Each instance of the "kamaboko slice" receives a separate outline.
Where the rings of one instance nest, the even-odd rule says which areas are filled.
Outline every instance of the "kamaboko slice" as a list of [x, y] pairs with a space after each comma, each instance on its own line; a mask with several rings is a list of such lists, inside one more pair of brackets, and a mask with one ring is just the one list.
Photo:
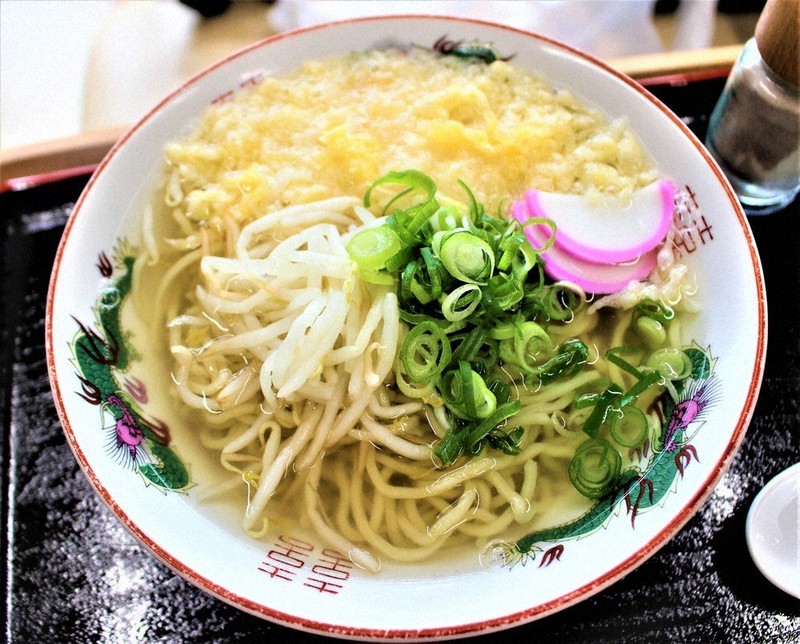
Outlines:
[[[575, 256], [554, 244], [540, 253], [544, 263], [544, 270], [552, 279], [572, 282], [588, 293], [601, 294], [614, 293], [623, 289], [631, 282], [644, 279], [653, 271], [657, 263], [657, 249], [653, 249], [631, 261], [616, 263], [594, 263]], [[529, 225], [524, 227], [525, 234], [532, 247], [538, 251], [546, 246], [550, 235], [549, 229], [543, 230], [537, 225]], [[524, 224], [528, 217], [519, 201], [512, 210], [512, 215]]]
[[556, 226], [555, 245], [574, 257], [596, 264], [619, 264], [634, 261], [643, 256], [663, 241], [671, 225], [674, 206], [674, 187], [671, 181], [663, 178], [635, 191], [628, 199], [613, 197], [586, 197], [579, 195], [546, 192], [533, 189], [526, 191], [525, 202], [530, 217], [542, 217], [552, 220]]

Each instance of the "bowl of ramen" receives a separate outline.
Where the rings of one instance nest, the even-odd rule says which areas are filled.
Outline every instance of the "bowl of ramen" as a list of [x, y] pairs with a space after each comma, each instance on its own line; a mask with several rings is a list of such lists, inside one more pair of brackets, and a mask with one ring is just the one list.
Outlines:
[[461, 637], [523, 624], [584, 600], [634, 569], [671, 538], [708, 497], [745, 435], [760, 385], [766, 345], [765, 296], [760, 264], [748, 224], [721, 172], [682, 122], [633, 81], [570, 47], [512, 28], [455, 18], [411, 16], [346, 21], [282, 34], [224, 59], [177, 89], [129, 131], [101, 163], [76, 205], [57, 254], [48, 301], [47, 348], [54, 399], [69, 443], [93, 487], [134, 536], [174, 570], [216, 597], [255, 615], [298, 629], [359, 640]]

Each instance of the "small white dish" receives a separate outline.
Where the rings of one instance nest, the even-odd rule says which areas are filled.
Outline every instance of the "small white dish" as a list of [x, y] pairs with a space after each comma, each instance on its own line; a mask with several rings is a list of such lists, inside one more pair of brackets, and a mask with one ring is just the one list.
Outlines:
[[755, 564], [765, 577], [777, 587], [795, 597], [800, 598], [800, 462], [782, 472], [768, 482], [755, 498], [748, 513], [746, 525], [746, 537], [748, 548]]

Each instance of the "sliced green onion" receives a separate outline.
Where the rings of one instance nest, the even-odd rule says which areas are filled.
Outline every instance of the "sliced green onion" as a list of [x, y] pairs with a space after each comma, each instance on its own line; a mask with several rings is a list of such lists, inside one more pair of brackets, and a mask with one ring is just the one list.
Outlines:
[[524, 434], [524, 428], [517, 427], [508, 432], [496, 428], [487, 434], [485, 440], [495, 449], [497, 449], [508, 455], [515, 455], [520, 453], [520, 446], [522, 438]]
[[530, 217], [521, 224], [523, 228], [531, 226], [539, 226], [543, 225], [550, 229], [550, 234], [542, 247], [533, 249], [538, 254], [544, 253], [551, 248], [555, 241], [556, 235], [556, 223], [551, 219], [543, 217]]
[[487, 374], [485, 380], [489, 389], [494, 393], [499, 405], [500, 404], [516, 399], [516, 387], [512, 387], [507, 379], [502, 380], [496, 376], [497, 371], [493, 371], [494, 374]]
[[427, 201], [412, 207], [403, 212], [404, 216], [401, 224], [399, 217], [394, 220], [398, 222], [398, 227], [401, 227], [411, 235], [416, 236], [422, 228], [425, 223], [438, 211], [439, 206], [435, 199], [432, 198]]
[[441, 393], [445, 402], [450, 410], [459, 417], [465, 419], [485, 419], [495, 412], [497, 404], [495, 395], [487, 386], [484, 380], [478, 373], [471, 369], [471, 364], [465, 361], [459, 361], [457, 368], [446, 372], [442, 379]]
[[[373, 182], [368, 189], [363, 200], [365, 205], [368, 209], [371, 205], [371, 196], [374, 189], [380, 185], [391, 184], [397, 184], [407, 186], [409, 190], [420, 189], [425, 192], [428, 199], [432, 199], [436, 192], [436, 183], [427, 175], [419, 171], [412, 169], [402, 171], [393, 171]], [[400, 194], [405, 195], [407, 191]]]
[[481, 452], [484, 444], [488, 444], [506, 454], [512, 455], [520, 453], [519, 445], [524, 434], [524, 428], [516, 427], [508, 432], [498, 428], [521, 409], [519, 401], [513, 401], [499, 406], [493, 415], [486, 419], [480, 421], [467, 423], [460, 421], [446, 433], [445, 437], [437, 443], [433, 450], [435, 455], [440, 461], [443, 467], [449, 466], [460, 456], [465, 453], [472, 455], [476, 455]]
[[494, 325], [496, 326], [490, 328], [487, 332], [488, 337], [497, 340], [508, 340], [513, 338], [518, 332], [518, 325], [511, 322], [505, 322], [505, 323]]
[[457, 363], [461, 361], [472, 363], [486, 342], [488, 335], [488, 331], [483, 327], [474, 327], [470, 332], [461, 338], [459, 343], [452, 353], [451, 363]]
[[602, 393], [598, 396], [591, 398], [584, 396], [579, 400], [578, 408], [594, 403], [595, 407], [585, 423], [583, 429], [586, 434], [593, 438], [597, 437], [601, 426], [608, 420], [610, 411], [620, 412], [634, 401], [645, 391], [660, 381], [661, 377], [657, 371], [644, 374], [610, 351], [606, 355], [610, 361], [613, 357], [622, 365], [626, 365], [639, 376], [638, 380], [628, 391], [623, 393], [617, 385], [611, 385]]
[[463, 284], [444, 297], [441, 303], [442, 313], [446, 320], [455, 321], [462, 320], [470, 316], [476, 309], [480, 303], [481, 299], [481, 292], [480, 287], [474, 284]]
[[467, 194], [469, 206], [468, 214], [471, 220], [475, 223], [483, 214], [483, 206], [478, 202], [473, 193], [466, 183], [459, 179], [458, 183]]
[[653, 318], [643, 316], [636, 319], [634, 324], [637, 331], [649, 346], [658, 346], [663, 345], [667, 337], [667, 332], [662, 322]]
[[433, 300], [428, 291], [423, 288], [420, 288], [416, 280], [416, 276], [420, 266], [420, 259], [414, 259], [407, 264], [400, 274], [400, 295], [401, 301], [408, 303], [415, 298], [422, 304], [426, 304]]
[[572, 319], [585, 303], [585, 295], [581, 292], [577, 292], [574, 287], [566, 283], [560, 283], [554, 285], [546, 291], [544, 300], [545, 312], [550, 319], [561, 321], [568, 321]]
[[364, 229], [356, 233], [347, 244], [347, 251], [349, 255], [358, 265], [360, 270], [370, 272], [384, 268], [388, 259], [400, 251], [403, 246], [401, 240], [393, 230], [385, 226], [378, 226]]
[[675, 348], [663, 348], [653, 353], [646, 361], [646, 366], [658, 372], [660, 375], [669, 380], [681, 380], [690, 376], [692, 369], [692, 363], [689, 357], [685, 352]]
[[416, 256], [416, 248], [409, 245], [403, 247], [395, 254], [386, 260], [385, 269], [390, 272], [396, 272], [407, 265]]
[[646, 298], [637, 303], [634, 312], [634, 327], [649, 346], [660, 346], [665, 342], [667, 335], [666, 328], [675, 316], [675, 310], [663, 303], [650, 298]]
[[432, 179], [424, 173], [412, 169], [404, 171], [391, 172], [375, 181], [368, 189], [364, 198], [365, 207], [370, 207], [372, 203], [372, 192], [376, 187], [386, 184], [395, 184], [406, 186], [404, 190], [389, 201], [384, 208], [385, 213], [402, 198], [407, 196], [417, 190], [425, 192], [425, 200], [411, 206], [406, 209], [396, 208], [387, 219], [386, 226], [392, 229], [405, 245], [412, 246], [422, 243], [424, 239], [420, 238], [420, 233], [427, 222], [439, 209], [439, 205], [435, 198], [436, 186]]
[[433, 236], [431, 246], [434, 253], [442, 262], [449, 273], [455, 278], [463, 282], [473, 284], [485, 284], [492, 275], [494, 270], [495, 262], [494, 252], [489, 244], [471, 231], [462, 228], [453, 230], [436, 232]]
[[490, 315], [498, 316], [514, 308], [524, 298], [524, 288], [522, 283], [510, 275], [501, 273], [491, 277], [487, 283], [482, 288], [484, 307]]
[[410, 260], [401, 273], [400, 292], [401, 300], [406, 303], [410, 303], [414, 299], [424, 305], [441, 298], [447, 274], [442, 264], [426, 246], [419, 249], [420, 258]]
[[594, 402], [594, 408], [583, 426], [583, 431], [592, 438], [598, 438], [600, 427], [606, 422], [611, 406], [618, 401], [623, 392], [615, 386], [611, 386], [597, 396]]
[[400, 309], [399, 316], [401, 320], [412, 326], [426, 322], [431, 322], [443, 329], [450, 327], [452, 323], [442, 318], [437, 318], [425, 313], [415, 313], [411, 311]]
[[568, 470], [569, 478], [576, 489], [583, 495], [592, 499], [600, 498], [610, 491], [618, 479], [621, 469], [621, 457], [617, 450], [607, 441], [603, 439], [589, 439], [580, 445], [569, 465]]
[[426, 383], [437, 377], [448, 363], [451, 356], [450, 344], [443, 330], [435, 323], [427, 321], [414, 326], [406, 337], [401, 348], [401, 358], [406, 375], [411, 382], [420, 383]]
[[639, 379], [643, 377], [643, 373], [629, 362], [619, 357], [618, 353], [633, 353], [635, 350], [628, 347], [616, 347], [606, 351], [606, 357], [608, 361]]
[[643, 444], [648, 434], [648, 424], [646, 415], [637, 407], [633, 406], [629, 406], [612, 414], [609, 426], [609, 430], [612, 437], [621, 447], [636, 448]]
[[395, 363], [395, 374], [396, 384], [401, 393], [411, 398], [418, 399], [429, 402], [438, 396], [436, 388], [436, 383], [434, 380], [424, 383], [412, 382], [406, 374], [402, 364], [402, 360], [398, 357]]
[[460, 226], [462, 222], [462, 216], [458, 208], [454, 205], [441, 205], [435, 214], [430, 219], [431, 226], [437, 231], [454, 229]]
[[[530, 272], [537, 266], [542, 267], [542, 263], [537, 254], [530, 244], [526, 243], [520, 246], [513, 258], [510, 269], [512, 274], [517, 280], [522, 281], [526, 280]], [[540, 270], [540, 275], [539, 286], [543, 285], [544, 275]]]
[[512, 219], [506, 226], [502, 232], [497, 243], [497, 248], [500, 255], [497, 259], [497, 269], [501, 271], [509, 271], [516, 256], [520, 251], [520, 248], [526, 246], [526, 240], [524, 236], [518, 232]]
[[468, 433], [468, 427], [462, 424], [460, 425], [454, 425], [436, 445], [433, 450], [434, 454], [441, 463], [442, 467], [446, 467], [455, 462], [464, 451], [465, 447], [465, 439]]
[[519, 325], [514, 336], [500, 342], [500, 356], [504, 361], [514, 365], [526, 373], [535, 373], [538, 367], [543, 364], [552, 357], [554, 346], [552, 339], [540, 325], [531, 321], [526, 321]]
[[657, 321], [663, 324], [670, 322], [675, 316], [675, 311], [667, 305], [649, 298], [645, 298], [636, 304], [636, 315], [640, 316], [644, 316]]
[[426, 280], [425, 283], [431, 298], [435, 300], [439, 299], [443, 293], [446, 276], [446, 270], [443, 264], [433, 253], [429, 247], [422, 247], [419, 251], [424, 263], [425, 275]]
[[569, 377], [581, 370], [587, 362], [588, 356], [588, 347], [582, 342], [576, 339], [563, 342], [558, 348], [555, 355], [538, 369], [535, 374], [541, 384], [547, 384], [557, 379]]
[[643, 393], [652, 386], [658, 383], [661, 377], [657, 372], [653, 372], [644, 376], [636, 383], [622, 396], [618, 399], [618, 408], [622, 408], [633, 402]]
[[496, 409], [481, 422], [471, 429], [467, 437], [467, 449], [471, 451], [496, 427], [518, 412], [521, 408], [521, 402], [514, 400], [502, 404], [496, 407]]

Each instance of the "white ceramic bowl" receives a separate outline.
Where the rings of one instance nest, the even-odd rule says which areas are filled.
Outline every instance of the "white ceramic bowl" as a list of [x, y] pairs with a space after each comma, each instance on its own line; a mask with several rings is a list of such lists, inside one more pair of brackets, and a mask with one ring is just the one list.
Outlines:
[[[766, 307], [762, 271], [749, 227], [734, 195], [702, 145], [674, 115], [634, 82], [593, 59], [559, 43], [507, 27], [459, 19], [414, 16], [356, 20], [282, 34], [237, 53], [198, 75], [160, 103], [123, 137], [95, 172], [68, 222], [53, 270], [46, 323], [48, 362], [56, 406], [71, 447], [97, 492], [133, 534], [173, 569], [209, 593], [244, 610], [298, 629], [358, 639], [431, 639], [475, 634], [525, 623], [584, 600], [633, 570], [676, 534], [709, 495], [744, 438], [760, 386], [766, 346]], [[139, 358], [128, 365], [100, 366], [93, 376], [80, 379], [75, 339], [95, 333], [94, 363], [105, 353], [102, 343], [115, 322], [100, 323], [99, 294], [125, 272], [106, 263], [122, 240], [137, 241], [139, 217], [158, 176], [165, 142], [188, 130], [204, 107], [255, 74], [276, 74], [293, 69], [306, 58], [366, 49], [390, 41], [430, 46], [445, 34], [448, 38], [491, 42], [504, 53], [514, 53], [512, 64], [533, 70], [598, 107], [611, 118], [624, 114], [663, 174], [692, 191], [696, 224], [682, 242], [686, 261], [696, 269], [705, 309], [689, 330], [691, 339], [715, 357], [712, 406], [692, 430], [690, 449], [668, 453], [676, 471], [659, 503], [637, 513], [635, 525], [621, 500], [601, 528], [585, 536], [542, 544], [543, 551], [553, 549], [545, 566], [541, 555], [531, 566], [481, 568], [476, 561], [447, 559], [419, 565], [387, 566], [376, 576], [333, 559], [323, 545], [291, 534], [274, 534], [259, 542], [241, 535], [236, 519], [209, 512], [196, 502], [190, 484], [178, 493], [165, 491], [109, 453], [106, 439], [119, 411], [109, 400], [114, 387], [124, 388], [148, 418], [166, 422], [171, 434], [170, 448], [153, 459], [179, 457], [193, 481], [204, 473], [203, 459], [187, 445], [168, 399], [151, 368], [154, 348], [132, 336]], [[165, 425], [153, 424], [163, 435]], [[136, 328], [125, 320], [125, 331]]]

